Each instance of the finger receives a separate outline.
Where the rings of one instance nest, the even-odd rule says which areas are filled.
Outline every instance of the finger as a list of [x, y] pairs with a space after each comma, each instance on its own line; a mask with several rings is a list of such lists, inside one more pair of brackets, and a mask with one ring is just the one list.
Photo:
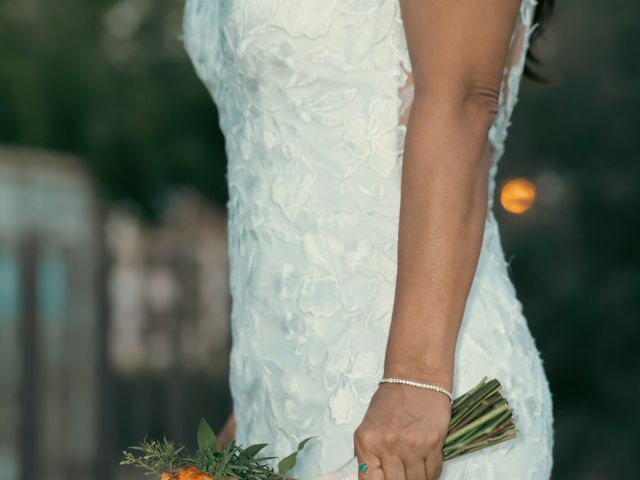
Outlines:
[[[358, 479], [365, 480], [386, 480], [384, 476], [380, 459], [376, 456], [365, 451], [360, 447], [357, 444], [354, 449], [358, 462]], [[361, 470], [360, 467], [363, 463], [366, 467], [366, 469]]]
[[388, 455], [383, 457], [382, 458], [382, 469], [384, 473], [384, 480], [407, 480], [405, 472], [404, 464], [400, 457], [392, 455]]
[[[358, 462], [358, 480], [386, 480], [382, 468], [382, 462], [378, 456], [371, 452], [373, 443], [374, 434], [369, 430], [358, 428], [354, 434], [354, 452]], [[367, 467], [361, 471], [360, 467], [363, 464]]]
[[404, 465], [406, 477], [407, 480], [430, 480], [427, 476], [426, 463], [425, 459], [421, 457], [413, 457], [404, 461]]
[[427, 475], [427, 480], [438, 480], [441, 475], [443, 467], [443, 458], [441, 453], [437, 454], [433, 454], [428, 457], [425, 462], [426, 469]]

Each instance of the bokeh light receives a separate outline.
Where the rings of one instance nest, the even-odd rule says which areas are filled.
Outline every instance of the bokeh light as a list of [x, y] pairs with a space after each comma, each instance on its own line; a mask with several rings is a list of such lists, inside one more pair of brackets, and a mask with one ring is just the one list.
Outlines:
[[501, 203], [504, 209], [511, 213], [518, 214], [522, 214], [530, 208], [535, 200], [536, 196], [536, 187], [532, 182], [524, 178], [514, 178], [504, 183], [501, 189], [500, 198]]

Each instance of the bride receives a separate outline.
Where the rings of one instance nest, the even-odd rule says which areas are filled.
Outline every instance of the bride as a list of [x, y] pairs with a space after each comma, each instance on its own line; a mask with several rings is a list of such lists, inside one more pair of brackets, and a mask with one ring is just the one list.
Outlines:
[[[306, 480], [343, 468], [349, 477], [373, 480], [549, 479], [552, 465], [553, 425], [551, 393], [539, 353], [510, 280], [493, 208], [496, 173], [534, 31], [551, 3], [547, 0], [186, 0], [183, 41], [197, 72], [213, 96], [226, 142], [232, 337], [230, 380], [234, 411], [220, 436], [245, 444], [268, 442], [265, 454], [281, 457], [295, 449], [301, 439], [314, 436], [301, 453], [291, 475]], [[520, 433], [515, 439], [443, 462], [442, 449], [451, 415], [451, 398], [473, 387], [484, 375], [500, 379]], [[380, 381], [384, 378], [410, 380], [426, 387]]]

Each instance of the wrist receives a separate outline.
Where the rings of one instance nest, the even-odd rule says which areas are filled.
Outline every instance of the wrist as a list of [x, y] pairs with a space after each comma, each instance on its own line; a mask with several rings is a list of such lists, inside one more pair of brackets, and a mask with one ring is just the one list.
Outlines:
[[385, 376], [403, 377], [428, 383], [444, 382], [451, 386], [454, 368], [456, 346], [457, 340], [457, 328], [455, 331], [447, 322], [437, 322], [431, 316], [432, 324], [428, 325], [424, 322], [416, 324], [417, 315], [402, 315], [398, 313], [393, 318], [386, 348], [384, 366]]
[[415, 381], [423, 383], [431, 383], [442, 386], [450, 390], [453, 388], [453, 363], [438, 362], [437, 364], [422, 364], [411, 362], [392, 360], [394, 359], [385, 359], [383, 377], [386, 378], [398, 378]]

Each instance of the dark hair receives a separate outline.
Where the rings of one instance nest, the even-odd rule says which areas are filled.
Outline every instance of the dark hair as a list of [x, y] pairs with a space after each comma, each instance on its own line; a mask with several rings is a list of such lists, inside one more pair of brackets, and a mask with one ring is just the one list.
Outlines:
[[529, 48], [526, 55], [526, 62], [524, 72], [525, 76], [533, 80], [543, 83], [549, 83], [548, 79], [536, 71], [541, 62], [532, 48], [537, 40], [543, 33], [547, 25], [555, 4], [555, 0], [539, 0], [535, 9], [533, 19], [533, 24], [539, 24], [531, 34]]

